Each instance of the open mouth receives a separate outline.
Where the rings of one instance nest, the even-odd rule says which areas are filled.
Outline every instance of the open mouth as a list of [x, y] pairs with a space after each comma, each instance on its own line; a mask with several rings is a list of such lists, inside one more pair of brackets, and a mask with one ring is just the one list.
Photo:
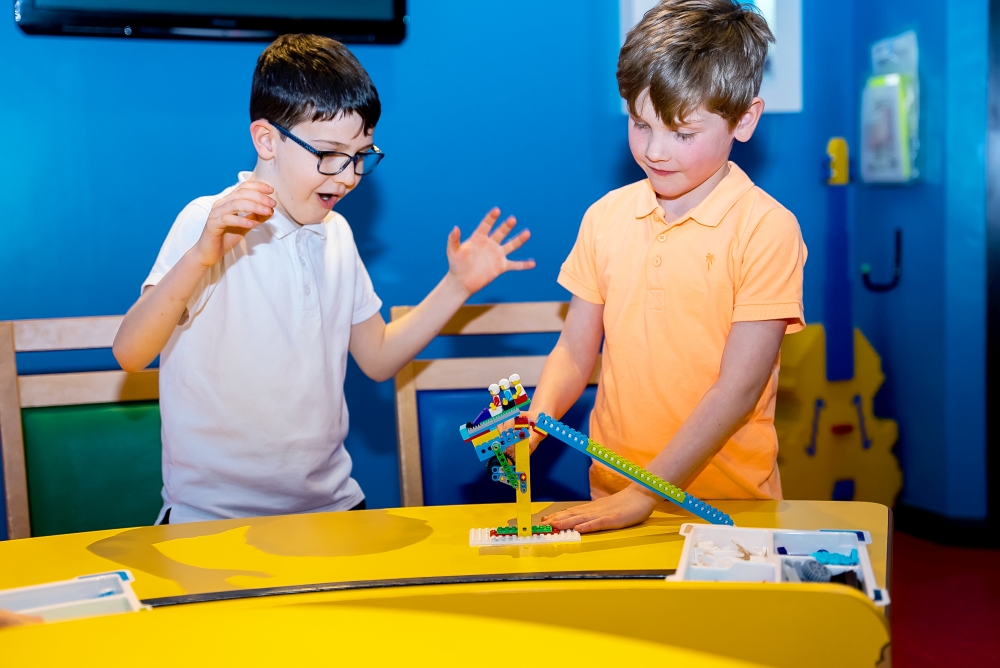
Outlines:
[[331, 193], [318, 193], [318, 196], [321, 201], [321, 205], [327, 208], [332, 208], [340, 198], [336, 195]]

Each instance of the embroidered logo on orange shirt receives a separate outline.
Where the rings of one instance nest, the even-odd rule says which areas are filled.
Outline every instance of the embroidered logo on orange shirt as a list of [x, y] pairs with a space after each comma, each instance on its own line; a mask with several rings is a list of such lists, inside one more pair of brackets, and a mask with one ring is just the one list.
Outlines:
[[707, 253], [705, 257], [707, 268], [709, 271], [711, 268], [711, 266], [715, 259], [713, 254], [711, 253]]

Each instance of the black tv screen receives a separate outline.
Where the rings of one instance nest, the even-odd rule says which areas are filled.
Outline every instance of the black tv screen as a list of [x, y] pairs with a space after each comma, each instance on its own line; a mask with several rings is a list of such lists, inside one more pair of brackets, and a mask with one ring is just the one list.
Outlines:
[[15, 0], [14, 19], [24, 33], [30, 34], [112, 36], [127, 38], [205, 39], [252, 41], [270, 41], [282, 33], [310, 33], [328, 35], [343, 42], [382, 43], [398, 44], [405, 36], [405, 0]]

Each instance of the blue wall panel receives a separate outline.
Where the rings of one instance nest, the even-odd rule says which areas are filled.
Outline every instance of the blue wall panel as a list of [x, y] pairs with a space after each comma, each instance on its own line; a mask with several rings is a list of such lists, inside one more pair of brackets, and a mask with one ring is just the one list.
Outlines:
[[948, 516], [972, 519], [985, 517], [985, 200], [986, 75], [988, 2], [984, 0], [945, 4], [929, 1], [883, 0], [858, 6], [854, 23], [854, 72], [860, 87], [870, 70], [870, 43], [911, 29], [917, 32], [920, 49], [921, 123], [920, 181], [913, 186], [858, 186], [855, 205], [856, 267], [863, 262], [872, 263], [874, 280], [888, 280], [892, 267], [894, 230], [903, 230], [903, 277], [896, 291], [878, 294], [865, 291], [855, 273], [855, 320], [881, 355], [887, 380], [875, 406], [901, 424], [898, 451], [904, 471], [903, 503]]

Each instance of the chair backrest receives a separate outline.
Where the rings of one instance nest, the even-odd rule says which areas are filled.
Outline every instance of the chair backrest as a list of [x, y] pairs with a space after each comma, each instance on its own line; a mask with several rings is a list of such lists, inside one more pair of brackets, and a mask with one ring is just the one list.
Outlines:
[[158, 370], [150, 369], [135, 373], [108, 371], [44, 374], [18, 376], [15, 353], [110, 348], [124, 316], [11, 321], [0, 322], [0, 443], [2, 454], [8, 533], [8, 538], [23, 538], [32, 535], [28, 477], [26, 471], [25, 430], [22, 421], [22, 409], [154, 400], [158, 398]]
[[[417, 392], [424, 390], [484, 390], [492, 383], [516, 370], [524, 387], [536, 387], [547, 356], [523, 356], [427, 359], [411, 361], [395, 376], [397, 428], [402, 506], [419, 506], [424, 504], [422, 467]], [[569, 305], [565, 302], [526, 302], [463, 306], [439, 334], [443, 336], [523, 334], [561, 332]], [[398, 320], [414, 307], [396, 306], [391, 309], [391, 320]], [[588, 383], [596, 384], [600, 369], [600, 358]]]

